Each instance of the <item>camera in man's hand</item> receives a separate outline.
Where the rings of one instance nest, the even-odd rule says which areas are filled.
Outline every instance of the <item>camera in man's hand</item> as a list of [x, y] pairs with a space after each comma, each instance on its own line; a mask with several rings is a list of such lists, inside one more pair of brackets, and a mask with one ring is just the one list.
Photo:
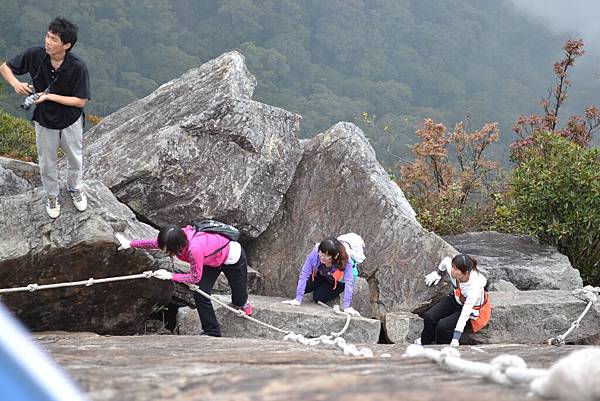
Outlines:
[[22, 105], [21, 103], [21, 107], [25, 110], [29, 110], [32, 105], [39, 99], [39, 95], [36, 93], [32, 93], [24, 99]]

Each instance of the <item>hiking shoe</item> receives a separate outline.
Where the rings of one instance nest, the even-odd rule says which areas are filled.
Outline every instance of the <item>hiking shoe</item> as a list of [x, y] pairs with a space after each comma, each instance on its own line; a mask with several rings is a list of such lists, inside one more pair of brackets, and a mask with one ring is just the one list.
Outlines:
[[60, 214], [60, 204], [57, 197], [48, 197], [46, 203], [46, 209], [47, 213], [50, 217], [54, 219], [57, 218]]
[[70, 190], [69, 188], [69, 193], [75, 207], [78, 211], [85, 211], [87, 207], [87, 199], [84, 193], [80, 190]]
[[202, 336], [219, 337], [221, 337], [221, 334], [219, 333], [213, 333], [202, 331], [201, 331], [199, 335]]
[[253, 312], [253, 310], [252, 305], [248, 302], [247, 301], [245, 305], [238, 308], [238, 309], [243, 311], [246, 315], [251, 316]]

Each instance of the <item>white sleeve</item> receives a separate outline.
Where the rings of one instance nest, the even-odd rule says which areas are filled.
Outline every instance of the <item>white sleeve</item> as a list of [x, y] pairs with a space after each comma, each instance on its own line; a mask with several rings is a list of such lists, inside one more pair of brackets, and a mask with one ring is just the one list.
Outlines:
[[466, 298], [463, 306], [459, 318], [455, 327], [455, 331], [463, 332], [467, 321], [469, 319], [476, 301], [479, 295], [474, 295], [469, 294]]
[[449, 272], [451, 270], [452, 260], [451, 258], [447, 256], [442, 260], [438, 266], [438, 270], [441, 272], [447, 271]]

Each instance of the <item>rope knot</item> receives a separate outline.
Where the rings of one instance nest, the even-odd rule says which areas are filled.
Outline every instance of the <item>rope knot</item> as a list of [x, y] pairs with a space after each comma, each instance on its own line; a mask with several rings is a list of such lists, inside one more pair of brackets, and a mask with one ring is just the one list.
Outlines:
[[598, 298], [600, 288], [596, 288], [588, 285], [583, 288], [573, 290], [571, 294], [582, 300], [590, 302], [596, 302]]
[[153, 276], [153, 271], [145, 271], [142, 273], [144, 278], [152, 278]]
[[90, 286], [94, 284], [94, 280], [93, 278], [89, 278], [85, 285], [88, 286]]
[[507, 374], [507, 368], [513, 368], [526, 369], [527, 365], [525, 361], [519, 357], [514, 355], [501, 355], [497, 357], [492, 359], [490, 363], [492, 369], [490, 373], [490, 378], [495, 382], [503, 384], [511, 385], [514, 383], [511, 379]]
[[30, 292], [33, 292], [37, 290], [38, 286], [38, 285], [34, 283], [35, 284], [31, 284], [27, 285], [26, 289]]

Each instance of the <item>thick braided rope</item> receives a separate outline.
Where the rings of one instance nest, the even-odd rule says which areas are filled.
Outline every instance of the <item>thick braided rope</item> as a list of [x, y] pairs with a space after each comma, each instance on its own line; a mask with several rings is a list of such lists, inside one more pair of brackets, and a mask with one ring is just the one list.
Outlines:
[[576, 320], [572, 322], [570, 328], [564, 333], [556, 337], [551, 338], [547, 340], [547, 344], [559, 346], [565, 344], [565, 338], [575, 330], [591, 308], [593, 303], [597, 302], [600, 294], [600, 287], [585, 286], [585, 287], [581, 289], [577, 289], [573, 290], [572, 294], [576, 297], [584, 301], [589, 301], [586, 307], [584, 310]]
[[514, 386], [522, 384], [528, 384], [535, 379], [542, 377], [548, 374], [548, 370], [527, 368], [526, 362], [517, 356], [505, 354], [492, 359], [490, 363], [475, 362], [462, 359], [459, 352], [456, 348], [448, 347], [444, 348], [440, 351], [414, 344], [410, 344], [407, 348], [402, 357], [424, 357], [435, 362], [447, 371], [464, 373], [470, 375], [487, 378], [489, 380], [503, 385]]

